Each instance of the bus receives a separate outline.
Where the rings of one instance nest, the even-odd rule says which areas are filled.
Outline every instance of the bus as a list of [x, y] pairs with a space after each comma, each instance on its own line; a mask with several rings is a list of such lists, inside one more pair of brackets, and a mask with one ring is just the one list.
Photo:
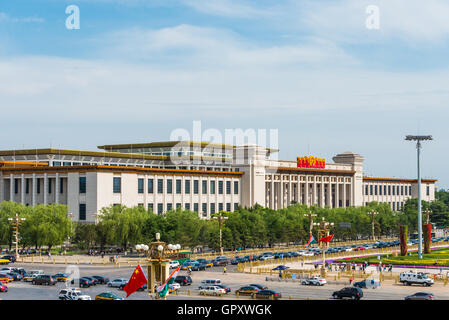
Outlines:
[[181, 251], [177, 252], [169, 253], [166, 255], [169, 259], [178, 261], [180, 265], [184, 263], [186, 261], [190, 260], [191, 254], [191, 252], [189, 251]]

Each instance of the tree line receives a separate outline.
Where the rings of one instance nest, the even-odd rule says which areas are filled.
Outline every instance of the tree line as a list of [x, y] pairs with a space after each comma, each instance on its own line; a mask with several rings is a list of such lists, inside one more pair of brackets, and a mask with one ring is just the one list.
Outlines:
[[[167, 243], [180, 244], [185, 248], [193, 248], [201, 245], [219, 250], [219, 227], [216, 219], [201, 219], [197, 213], [179, 208], [160, 215], [146, 210], [141, 206], [131, 208], [123, 206], [112, 206], [101, 209], [98, 224], [74, 223], [67, 216], [67, 207], [63, 205], [39, 205], [31, 207], [11, 202], [2, 202], [0, 206], [0, 244], [12, 246], [13, 237], [12, 226], [8, 219], [17, 213], [26, 219], [20, 226], [20, 248], [35, 248], [60, 246], [70, 237], [72, 245], [81, 249], [96, 248], [102, 250], [110, 246], [119, 247], [126, 250], [137, 244], [153, 242], [156, 233], [161, 233], [161, 240]], [[321, 208], [314, 206], [309, 207], [299, 204], [292, 204], [285, 209], [274, 210], [256, 205], [251, 208], [242, 208], [230, 213], [223, 212], [227, 217], [222, 226], [223, 247], [230, 249], [269, 246], [276, 244], [303, 244], [308, 240], [310, 223], [307, 214], [312, 213], [317, 214], [313, 221], [318, 222], [323, 218], [328, 222], [335, 223], [330, 232], [334, 234], [334, 240], [351, 240], [370, 237], [372, 233], [372, 221], [369, 212], [373, 210], [377, 212], [374, 224], [376, 236], [399, 236], [399, 225], [407, 225], [410, 233], [417, 232], [417, 199], [408, 199], [401, 212], [393, 212], [388, 204], [374, 202], [362, 207], [336, 208]], [[438, 227], [449, 227], [448, 193], [440, 190], [436, 195], [436, 200], [430, 203], [423, 201], [423, 212], [427, 209], [433, 210], [429, 220]], [[313, 229], [314, 238], [318, 237], [316, 228]], [[423, 224], [427, 216], [423, 213]]]

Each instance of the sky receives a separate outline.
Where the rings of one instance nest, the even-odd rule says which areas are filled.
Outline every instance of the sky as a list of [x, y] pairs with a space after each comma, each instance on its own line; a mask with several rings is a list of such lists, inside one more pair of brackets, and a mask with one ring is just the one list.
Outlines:
[[[449, 75], [449, 2], [441, 0], [236, 0], [16, 0], [0, 2], [0, 107], [2, 122], [0, 129], [0, 149], [43, 148], [59, 148], [93, 150], [99, 145], [170, 140], [172, 133], [179, 128], [193, 133], [193, 121], [201, 121], [202, 131], [217, 130], [224, 134], [227, 129], [278, 131], [279, 160], [295, 160], [297, 156], [312, 155], [331, 161], [336, 154], [349, 151], [363, 155], [365, 175], [379, 177], [416, 178], [416, 146], [403, 138], [410, 134], [432, 135], [435, 140], [424, 143], [422, 151], [422, 177], [438, 179], [437, 186], [449, 189], [448, 163]], [[70, 4], [79, 8], [79, 29], [66, 28], [66, 20], [74, 13], [65, 11]]]

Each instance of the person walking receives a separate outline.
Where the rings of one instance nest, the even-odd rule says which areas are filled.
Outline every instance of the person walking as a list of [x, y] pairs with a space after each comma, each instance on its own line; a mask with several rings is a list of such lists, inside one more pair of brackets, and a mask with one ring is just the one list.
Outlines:
[[223, 273], [226, 274], [226, 266], [224, 266]]

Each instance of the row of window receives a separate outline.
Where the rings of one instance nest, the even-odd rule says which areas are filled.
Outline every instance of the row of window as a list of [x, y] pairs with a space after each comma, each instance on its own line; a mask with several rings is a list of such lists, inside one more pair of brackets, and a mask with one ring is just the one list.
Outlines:
[[[174, 208], [172, 203], [167, 203], [165, 209], [163, 203], [157, 203], [157, 212], [154, 211], [154, 207], [153, 203], [148, 203], [148, 209], [158, 214], [162, 214], [166, 211], [174, 210], [172, 209], [177, 208], [182, 208], [182, 203], [176, 203]], [[201, 212], [203, 215], [212, 214], [216, 213], [216, 204], [211, 202], [208, 209], [207, 203], [202, 203]], [[86, 221], [86, 204], [79, 204], [79, 221]], [[199, 203], [194, 203], [192, 208], [190, 203], [184, 203], [184, 210], [192, 210], [198, 213], [199, 211]], [[218, 212], [225, 210], [227, 211], [231, 211], [231, 203], [222, 204], [224, 203], [218, 203]], [[239, 204], [234, 202], [234, 211], [238, 209]], [[143, 206], [143, 204], [139, 204], [139, 206]]]
[[[192, 183], [193, 181], [193, 194], [199, 194], [200, 186], [200, 180], [193, 180], [188, 179], [184, 180], [184, 190], [181, 189], [183, 187], [181, 179], [168, 179], [164, 181], [164, 179], [148, 179], [147, 181], [148, 193], [152, 195], [155, 191], [155, 180], [157, 184], [156, 188], [158, 194], [163, 194], [165, 189], [167, 194], [174, 194], [172, 193], [180, 194], [184, 191], [184, 194], [191, 194]], [[209, 181], [209, 185], [207, 180], [201, 180], [201, 194], [216, 194], [216, 181]], [[232, 186], [231, 181], [218, 181], [218, 194], [231, 194], [231, 188]], [[113, 177], [113, 193], [121, 193], [121, 177]], [[144, 185], [145, 181], [144, 178], [139, 178], [138, 181], [137, 191], [140, 195], [144, 193]], [[239, 182], [234, 180], [233, 189], [234, 194], [239, 194]], [[81, 188], [81, 181], [80, 186]]]
[[412, 191], [412, 187], [410, 186], [406, 187], [408, 186], [401, 185], [403, 186], [383, 185], [375, 185], [369, 184], [371, 185], [365, 185], [365, 195], [411, 195]]
[[[36, 190], [37, 194], [41, 194], [41, 186], [43, 183], [44, 178], [36, 178]], [[30, 178], [26, 178], [25, 181], [25, 193], [28, 194], [30, 193], [30, 188], [32, 179]], [[51, 194], [53, 190], [53, 180], [52, 178], [47, 178], [47, 183], [48, 191], [47, 189], [48, 194]], [[14, 190], [15, 194], [19, 194], [19, 180], [22, 180], [20, 179], [14, 179]], [[59, 188], [59, 192], [62, 194], [64, 192], [63, 179], [64, 178], [60, 178]]]

